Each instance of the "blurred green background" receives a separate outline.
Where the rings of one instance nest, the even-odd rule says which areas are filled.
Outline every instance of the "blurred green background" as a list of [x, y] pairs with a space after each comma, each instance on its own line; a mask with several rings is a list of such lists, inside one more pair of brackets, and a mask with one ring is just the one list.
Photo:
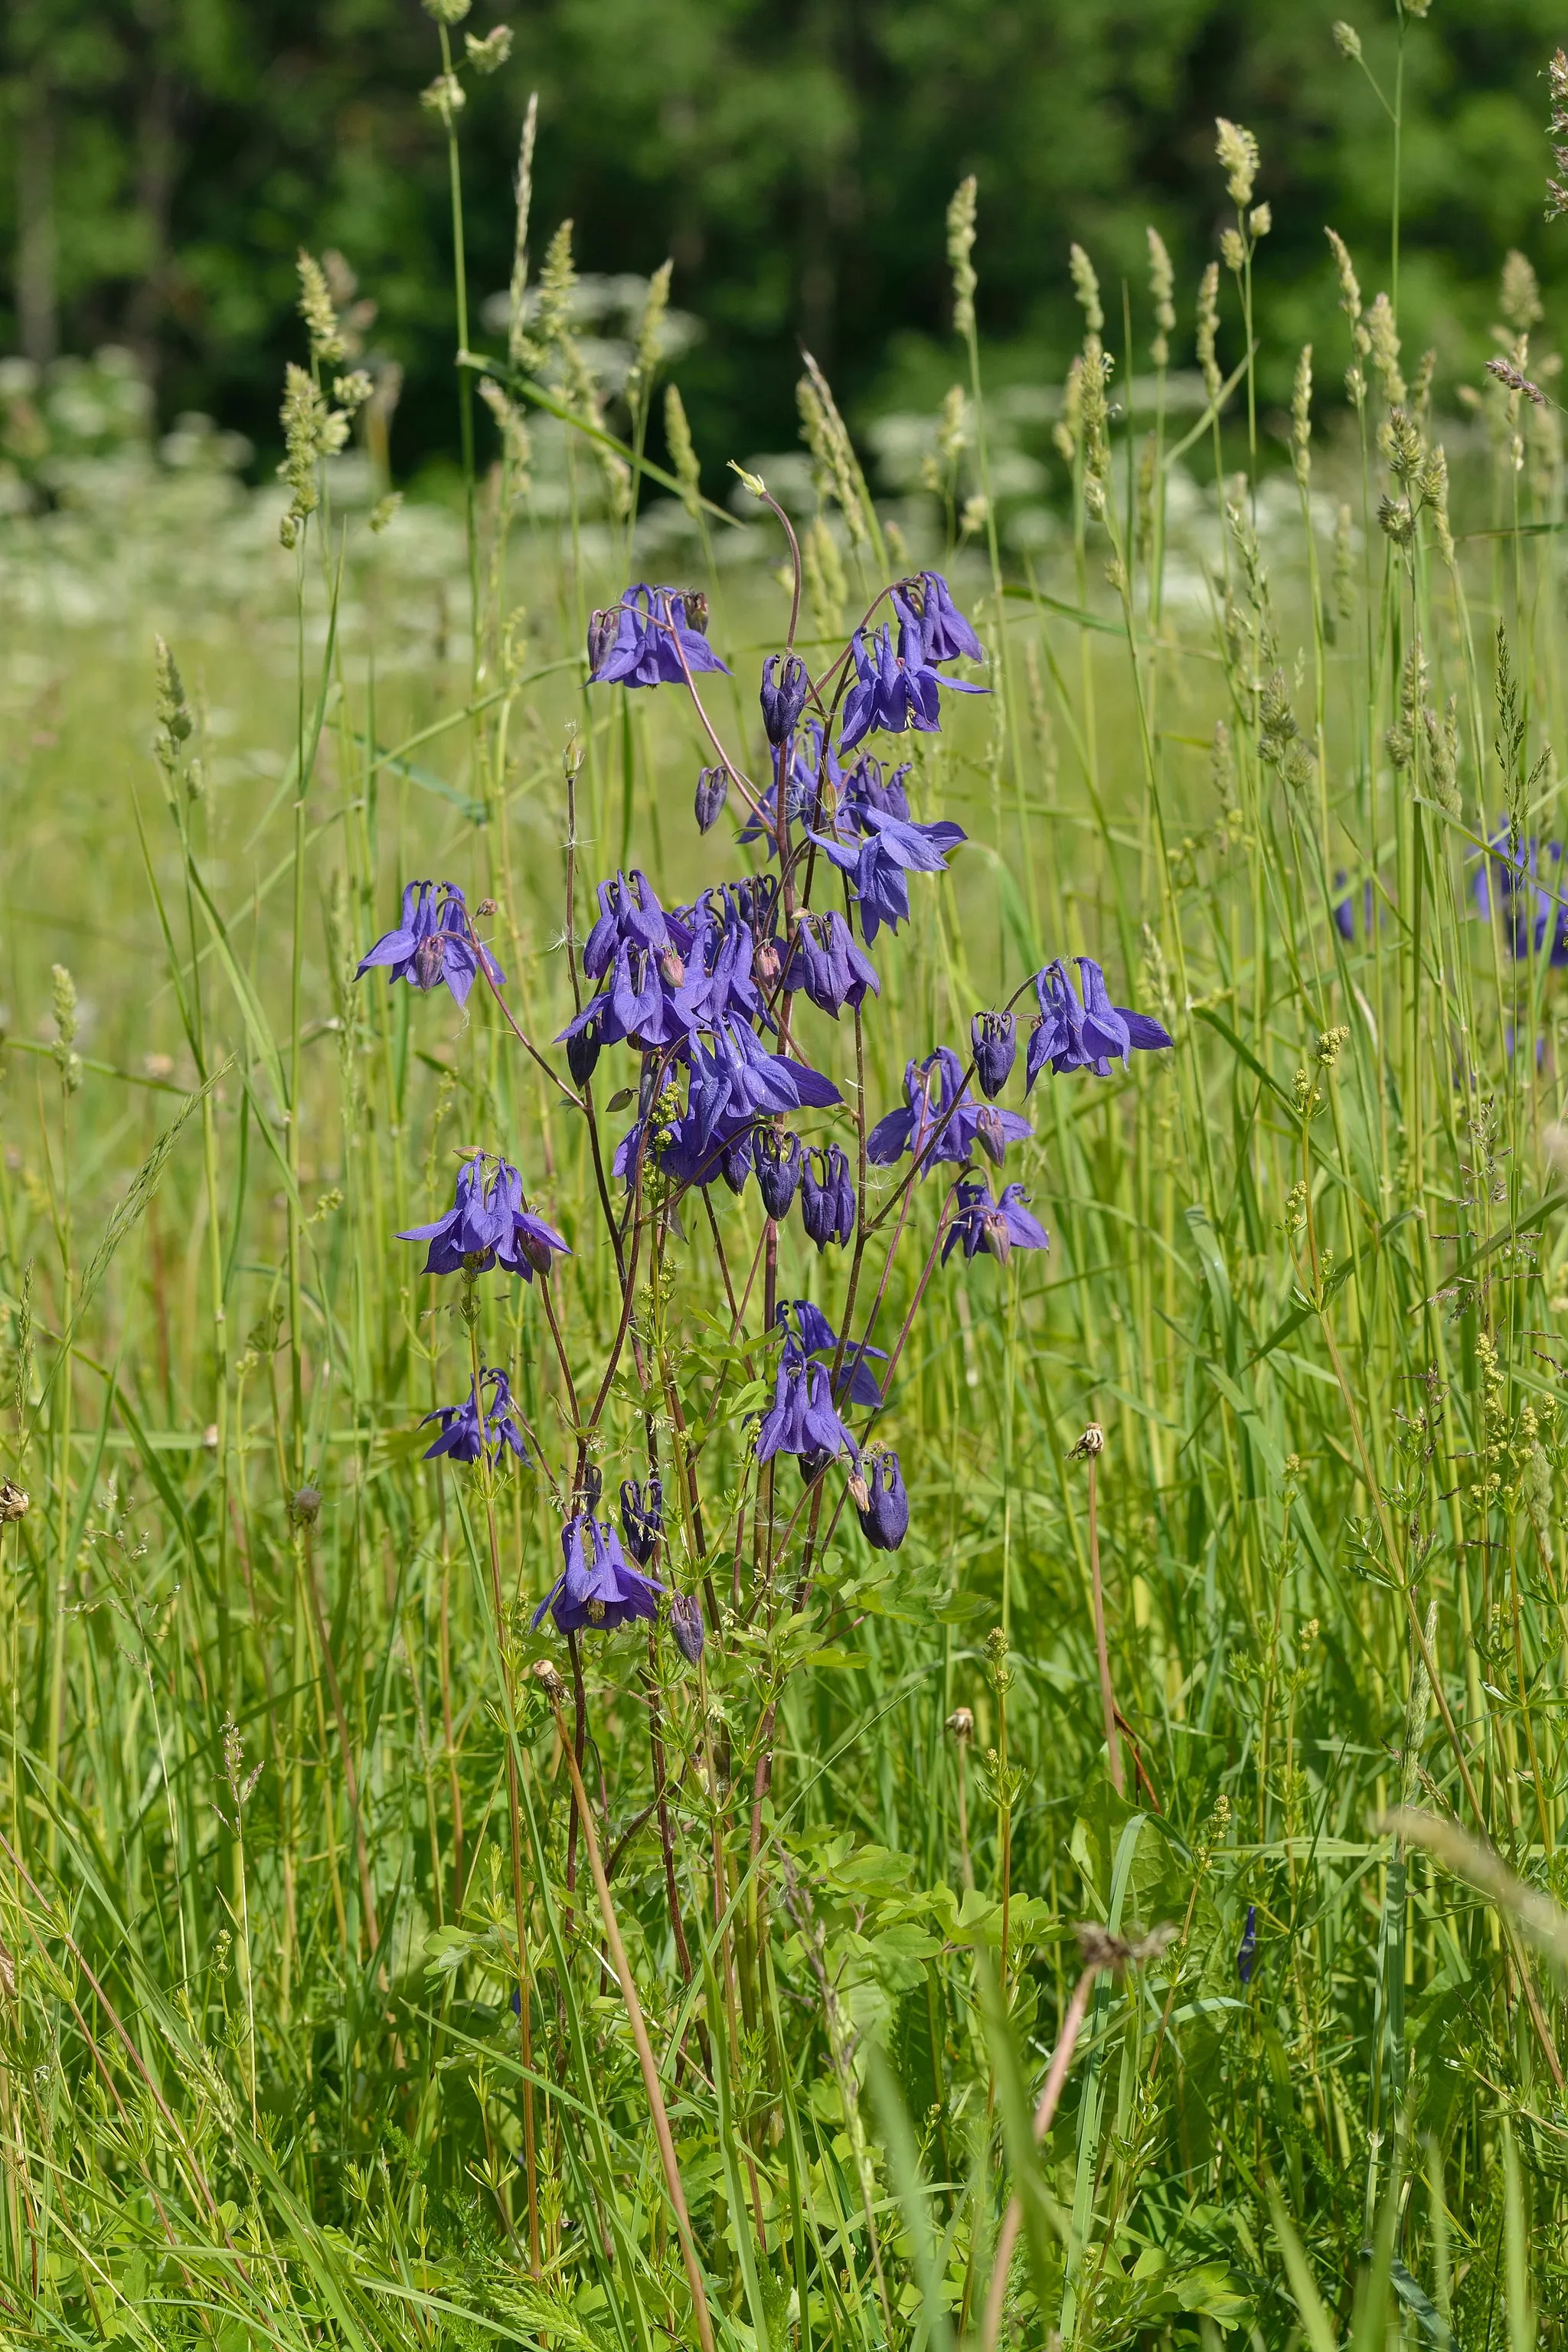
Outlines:
[[[832, 373], [851, 416], [933, 404], [951, 376], [942, 210], [962, 174], [979, 174], [983, 324], [994, 381], [1058, 374], [1076, 338], [1065, 258], [1071, 237], [1089, 247], [1105, 281], [1115, 343], [1121, 276], [1142, 283], [1146, 221], [1161, 228], [1176, 260], [1188, 356], [1192, 292], [1227, 210], [1212, 146], [1216, 111], [1256, 131], [1276, 226], [1260, 264], [1268, 284], [1265, 390], [1282, 399], [1295, 342], [1326, 329], [1335, 294], [1321, 227], [1330, 219], [1352, 241], [1369, 295], [1386, 280], [1392, 139], [1372, 79], [1335, 49], [1329, 5], [1261, 0], [538, 0], [510, 15], [511, 59], [472, 90], [462, 125], [474, 299], [508, 281], [515, 143], [529, 89], [541, 93], [535, 243], [570, 215], [584, 270], [643, 272], [673, 257], [676, 300], [704, 330], [676, 369], [711, 478], [727, 456], [793, 443], [796, 349], [804, 341]], [[377, 308], [376, 345], [405, 371], [392, 452], [400, 474], [454, 442], [446, 162], [440, 126], [418, 101], [438, 64], [437, 28], [415, 0], [11, 0], [3, 16], [0, 349], [38, 360], [112, 341], [132, 350], [154, 383], [162, 420], [199, 409], [252, 438], [261, 467], [276, 442], [279, 377], [296, 343], [294, 255], [300, 242], [342, 249]], [[1436, 343], [1445, 373], [1485, 356], [1500, 251], [1522, 247], [1551, 291], [1568, 271], [1568, 232], [1544, 226], [1546, 61], [1565, 26], [1549, 0], [1438, 0], [1424, 22], [1405, 12], [1403, 325], [1407, 351]], [[1386, 5], [1356, 20], [1371, 74], [1392, 99], [1401, 36]], [[464, 28], [483, 35], [498, 18], [482, 0]]]

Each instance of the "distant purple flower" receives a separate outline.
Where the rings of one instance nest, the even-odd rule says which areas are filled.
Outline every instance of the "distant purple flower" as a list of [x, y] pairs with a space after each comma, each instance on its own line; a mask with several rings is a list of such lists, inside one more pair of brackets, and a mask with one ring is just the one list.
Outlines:
[[803, 991], [813, 1003], [837, 1019], [845, 1003], [858, 1010], [868, 991], [879, 993], [879, 982], [874, 968], [857, 942], [843, 914], [835, 908], [823, 915], [803, 913], [797, 919], [797, 928], [784, 964], [783, 984], [786, 991]]
[[494, 985], [503, 985], [504, 976], [491, 956], [472, 933], [463, 892], [448, 881], [436, 885], [427, 880], [405, 885], [400, 924], [377, 940], [357, 966], [356, 980], [373, 968], [388, 968], [389, 983], [401, 980], [422, 991], [446, 984], [460, 1007], [464, 1005], [477, 973], [482, 969]]
[[998, 1199], [994, 1199], [984, 1177], [966, 1177], [959, 1181], [954, 1218], [941, 1252], [944, 1264], [960, 1245], [970, 1261], [978, 1254], [989, 1254], [1005, 1263], [1013, 1248], [1043, 1249], [1048, 1247], [1048, 1234], [1026, 1207], [1027, 1196], [1018, 1183], [1006, 1186]]
[[946, 579], [940, 573], [928, 572], [899, 583], [892, 594], [896, 609], [919, 622], [928, 661], [938, 664], [962, 657], [982, 662], [985, 652], [970, 623], [955, 605]]
[[921, 625], [909, 606], [901, 608], [898, 648], [895, 653], [890, 627], [884, 624], [868, 646], [863, 631], [856, 630], [851, 643], [857, 679], [846, 696], [838, 747], [840, 754], [857, 745], [870, 732], [938, 731], [940, 724], [939, 688], [973, 694], [988, 690], [972, 683], [942, 676], [926, 652]]
[[873, 1549], [887, 1552], [900, 1548], [910, 1526], [910, 1506], [897, 1452], [868, 1454], [848, 1482], [848, 1491], [865, 1537]]
[[1239, 1979], [1244, 1987], [1249, 1984], [1255, 1964], [1257, 1946], [1256, 1922], [1257, 1918], [1256, 1905], [1248, 1905], [1245, 1923], [1237, 1956], [1237, 1969]]
[[[1357, 933], [1357, 912], [1355, 896], [1352, 892], [1335, 902], [1332, 908], [1332, 917], [1336, 929], [1347, 943], [1353, 943]], [[1361, 926], [1363, 937], [1371, 938], [1373, 921], [1374, 889], [1373, 881], [1369, 877], [1363, 884], [1362, 896]], [[1342, 869], [1335, 874], [1335, 888], [1342, 888], [1348, 879]]]
[[639, 583], [626, 589], [617, 607], [594, 614], [589, 635], [590, 682], [647, 686], [684, 683], [687, 672], [729, 672], [709, 644], [705, 634], [707, 600], [693, 593]]
[[[781, 1302], [775, 1310], [775, 1319], [790, 1337], [797, 1338], [805, 1353], [830, 1366], [838, 1345], [837, 1335], [820, 1309], [811, 1301], [797, 1299], [792, 1303]], [[883, 1403], [882, 1391], [870, 1362], [888, 1362], [887, 1352], [862, 1343], [847, 1348], [836, 1386], [837, 1400], [874, 1411]]]
[[1522, 837], [1505, 825], [1489, 839], [1488, 856], [1480, 862], [1473, 885], [1479, 910], [1486, 917], [1497, 911], [1512, 955], [1518, 960], [1546, 950], [1554, 966], [1568, 962], [1568, 871], [1563, 842]]
[[1017, 1114], [981, 1109], [968, 1091], [962, 1065], [951, 1047], [938, 1047], [922, 1064], [908, 1063], [905, 1076], [907, 1108], [888, 1114], [870, 1130], [867, 1155], [873, 1164], [889, 1165], [911, 1151], [921, 1161], [923, 1175], [940, 1161], [962, 1163], [971, 1158], [984, 1116], [988, 1121], [988, 1145], [993, 1149], [1031, 1135], [1031, 1124]]
[[695, 1593], [674, 1592], [670, 1597], [670, 1627], [677, 1647], [689, 1664], [696, 1666], [701, 1658], [705, 1643], [705, 1627], [700, 1604]]
[[982, 1091], [988, 1099], [994, 1099], [1003, 1090], [1013, 1067], [1016, 1050], [1016, 1024], [1012, 1012], [977, 1012], [972, 1019], [972, 1044], [976, 1076]]
[[[853, 1234], [857, 1214], [855, 1187], [847, 1159], [839, 1145], [830, 1145], [819, 1153], [810, 1150], [804, 1155], [801, 1182], [801, 1213], [804, 1228], [819, 1251], [825, 1251], [830, 1244], [847, 1244]], [[813, 1162], [820, 1157], [824, 1172], [820, 1181], [816, 1177]]]
[[563, 1634], [587, 1627], [609, 1632], [634, 1621], [657, 1619], [658, 1599], [666, 1588], [627, 1563], [616, 1528], [584, 1510], [561, 1529], [564, 1571], [534, 1612], [531, 1625], [536, 1631], [548, 1612]]
[[801, 1177], [802, 1153], [798, 1136], [770, 1124], [760, 1127], [754, 1134], [753, 1162], [766, 1215], [776, 1222], [786, 1217], [793, 1203]]
[[[426, 1460], [442, 1456], [464, 1462], [476, 1462], [486, 1448], [495, 1459], [506, 1446], [524, 1464], [531, 1460], [513, 1416], [510, 1382], [505, 1372], [496, 1368], [481, 1368], [479, 1386], [460, 1406], [441, 1406], [424, 1417], [421, 1426], [438, 1420], [442, 1431], [423, 1457]], [[487, 1385], [493, 1390], [488, 1404], [481, 1405], [480, 1393]]]
[[805, 709], [810, 684], [805, 664], [794, 654], [784, 657], [782, 677], [775, 679], [781, 657], [772, 655], [764, 661], [760, 698], [767, 740], [775, 749], [785, 741], [798, 725]]
[[846, 1450], [854, 1457], [858, 1451], [830, 1397], [826, 1371], [805, 1354], [793, 1337], [786, 1337], [776, 1377], [774, 1404], [762, 1421], [755, 1454], [760, 1465], [780, 1453], [793, 1454], [819, 1467]]
[[1128, 1059], [1131, 1050], [1152, 1050], [1170, 1046], [1173, 1041], [1162, 1024], [1152, 1018], [1110, 1003], [1101, 967], [1089, 958], [1077, 957], [1083, 978], [1083, 1001], [1081, 1005], [1061, 960], [1056, 960], [1036, 975], [1035, 986], [1041, 1014], [1030, 1035], [1026, 1061], [1026, 1092], [1047, 1063], [1057, 1076], [1086, 1068], [1109, 1076], [1112, 1058]]
[[657, 1472], [650, 1474], [646, 1489], [639, 1482], [623, 1481], [620, 1491], [620, 1519], [625, 1546], [639, 1567], [646, 1569], [655, 1556], [663, 1523], [662, 1484]]

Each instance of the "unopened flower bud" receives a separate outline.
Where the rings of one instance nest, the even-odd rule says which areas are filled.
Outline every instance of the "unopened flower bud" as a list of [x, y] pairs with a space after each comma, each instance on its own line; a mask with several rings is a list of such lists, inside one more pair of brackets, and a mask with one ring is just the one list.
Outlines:
[[566, 1039], [566, 1056], [573, 1081], [579, 1086], [584, 1086], [592, 1076], [602, 1049], [598, 1023], [596, 1019]]
[[1016, 1051], [1016, 1024], [1012, 1013], [981, 1012], [973, 1016], [971, 1035], [978, 1084], [988, 1101], [1000, 1094], [1011, 1072]]
[[1005, 1160], [1007, 1138], [1001, 1115], [988, 1103], [978, 1114], [976, 1121], [976, 1139], [994, 1165], [1000, 1167]]
[[603, 1475], [595, 1464], [589, 1462], [584, 1465], [579, 1486], [580, 1507], [590, 1516], [596, 1512], [603, 1491]]
[[716, 822], [726, 803], [729, 783], [728, 772], [723, 766], [700, 770], [696, 788], [694, 812], [700, 832], [706, 834]]
[[765, 730], [770, 743], [776, 747], [783, 744], [799, 723], [807, 698], [809, 680], [804, 663], [793, 654], [784, 659], [782, 676], [775, 684], [775, 674], [779, 668], [779, 656], [770, 656], [764, 662], [760, 697]]
[[705, 1626], [700, 1605], [695, 1594], [676, 1592], [670, 1600], [670, 1621], [672, 1635], [683, 1657], [694, 1666], [700, 1661], [705, 1643]]
[[596, 677], [616, 645], [619, 625], [619, 608], [602, 608], [594, 610], [590, 617], [587, 642], [588, 667], [591, 677]]

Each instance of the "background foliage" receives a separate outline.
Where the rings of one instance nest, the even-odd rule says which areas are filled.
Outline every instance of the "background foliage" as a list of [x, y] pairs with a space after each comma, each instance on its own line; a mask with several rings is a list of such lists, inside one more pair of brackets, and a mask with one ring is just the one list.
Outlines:
[[[507, 285], [512, 227], [504, 192], [528, 90], [542, 95], [537, 219], [574, 218], [582, 268], [647, 272], [672, 256], [676, 299], [707, 331], [679, 371], [700, 450], [720, 457], [788, 444], [798, 341], [827, 365], [850, 411], [940, 394], [949, 299], [942, 257], [942, 211], [962, 174], [979, 174], [984, 271], [980, 325], [1014, 373], [1058, 373], [1075, 338], [1060, 268], [1069, 235], [1096, 250], [1119, 342], [1119, 277], [1141, 278], [1144, 222], [1154, 221], [1175, 257], [1184, 324], [1224, 205], [1209, 164], [1215, 115], [1253, 127], [1266, 157], [1258, 190], [1275, 207], [1264, 381], [1280, 399], [1295, 344], [1323, 327], [1334, 299], [1321, 226], [1331, 219], [1384, 283], [1392, 153], [1377, 97], [1330, 40], [1331, 0], [1279, 9], [1254, 0], [540, 0], [511, 16], [512, 60], [472, 94], [463, 132], [471, 187], [470, 283], [476, 299]], [[444, 142], [417, 94], [436, 68], [433, 27], [414, 0], [14, 0], [5, 16], [3, 100], [16, 166], [0, 179], [0, 241], [32, 257], [30, 305], [9, 271], [0, 338], [40, 356], [122, 340], [155, 372], [163, 416], [203, 409], [271, 444], [300, 243], [341, 247], [381, 307], [376, 339], [408, 373], [395, 455], [404, 468], [456, 441], [445, 371], [453, 343]], [[1406, 340], [1473, 359], [1488, 321], [1497, 254], [1520, 245], [1552, 285], [1564, 271], [1541, 231], [1544, 58], [1562, 29], [1550, 0], [1449, 0], [1411, 45], [1403, 195]], [[1392, 96], [1395, 36], [1381, 14], [1363, 27], [1368, 64]]]

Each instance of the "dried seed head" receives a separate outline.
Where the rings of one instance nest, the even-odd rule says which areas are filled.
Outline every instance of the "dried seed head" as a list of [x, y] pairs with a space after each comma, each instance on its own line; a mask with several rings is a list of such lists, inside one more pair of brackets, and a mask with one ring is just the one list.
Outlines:
[[1510, 248], [1505, 257], [1501, 273], [1500, 301], [1503, 319], [1515, 331], [1524, 332], [1542, 320], [1544, 314], [1536, 274], [1526, 255], [1515, 248]]
[[1088, 333], [1097, 339], [1103, 331], [1104, 319], [1097, 275], [1086, 250], [1075, 241], [1069, 248], [1069, 268], [1076, 298], [1084, 312]]
[[1272, 226], [1271, 206], [1265, 202], [1252, 208], [1247, 215], [1247, 230], [1249, 237], [1255, 243], [1269, 234]]
[[1248, 130], [1222, 117], [1216, 119], [1216, 155], [1227, 176], [1227, 192], [1239, 210], [1250, 205], [1260, 154], [1255, 136]]
[[1222, 381], [1216, 357], [1216, 342], [1218, 321], [1218, 264], [1212, 261], [1205, 268], [1200, 284], [1197, 304], [1196, 349], [1208, 401], [1212, 404], [1218, 399]]
[[0, 1522], [16, 1521], [25, 1517], [30, 1507], [29, 1495], [8, 1480], [0, 1481]]
[[1226, 267], [1239, 278], [1245, 268], [1247, 257], [1247, 249], [1240, 233], [1233, 227], [1226, 227], [1221, 234], [1221, 256]]
[[497, 24], [487, 36], [478, 39], [471, 34], [465, 35], [465, 48], [468, 63], [481, 76], [493, 75], [506, 63], [511, 54], [512, 32], [510, 25]]
[[322, 1500], [321, 1492], [311, 1486], [306, 1485], [298, 1489], [290, 1498], [288, 1507], [289, 1517], [296, 1526], [306, 1527], [312, 1526], [319, 1517]]
[[960, 1706], [947, 1718], [945, 1727], [961, 1747], [973, 1739], [974, 1733], [974, 1720], [972, 1710], [966, 1706]]
[[1104, 1450], [1105, 1439], [1103, 1431], [1100, 1424], [1090, 1422], [1070, 1450], [1069, 1458], [1079, 1459], [1097, 1456]]
[[1158, 232], [1151, 225], [1146, 231], [1150, 265], [1150, 284], [1157, 332], [1151, 348], [1155, 367], [1163, 368], [1168, 364], [1169, 353], [1168, 338], [1174, 331], [1177, 322], [1173, 301], [1173, 273], [1169, 253]]
[[347, 354], [347, 345], [340, 327], [326, 274], [321, 264], [302, 247], [298, 254], [297, 266], [301, 289], [298, 305], [299, 312], [307, 328], [312, 359], [322, 364], [339, 363]]
[[693, 521], [700, 517], [700, 467], [694, 449], [687, 416], [679, 389], [672, 383], [666, 388], [664, 411], [666, 437], [674, 472], [680, 486], [681, 502]]
[[1079, 1943], [1085, 1968], [1118, 1971], [1129, 1967], [1142, 1965], [1159, 1957], [1180, 1933], [1173, 1923], [1162, 1923], [1141, 1937], [1128, 1939], [1112, 1934], [1098, 1923], [1076, 1923], [1073, 1932]]
[[552, 1705], [557, 1705], [564, 1695], [565, 1685], [562, 1675], [550, 1660], [542, 1658], [535, 1662], [532, 1670], [533, 1675]]
[[1398, 366], [1400, 339], [1396, 331], [1393, 309], [1386, 293], [1379, 291], [1367, 315], [1366, 330], [1373, 361], [1381, 379], [1385, 399], [1391, 406], [1403, 404], [1406, 396], [1406, 388]]
[[1303, 488], [1307, 488], [1310, 474], [1310, 407], [1312, 389], [1312, 346], [1309, 343], [1303, 347], [1299, 358], [1293, 385], [1291, 406], [1291, 436], [1294, 467], [1297, 479]]
[[[1550, 130], [1553, 142], [1553, 156], [1557, 173], [1568, 175], [1568, 54], [1560, 47], [1549, 63], [1550, 100]], [[1550, 221], [1568, 209], [1568, 188], [1562, 180], [1548, 177], [1546, 215]]]
[[972, 173], [962, 182], [950, 202], [946, 216], [947, 251], [953, 286], [953, 323], [955, 332], [966, 338], [975, 331], [973, 299], [978, 281], [971, 258], [976, 233], [976, 180]]

